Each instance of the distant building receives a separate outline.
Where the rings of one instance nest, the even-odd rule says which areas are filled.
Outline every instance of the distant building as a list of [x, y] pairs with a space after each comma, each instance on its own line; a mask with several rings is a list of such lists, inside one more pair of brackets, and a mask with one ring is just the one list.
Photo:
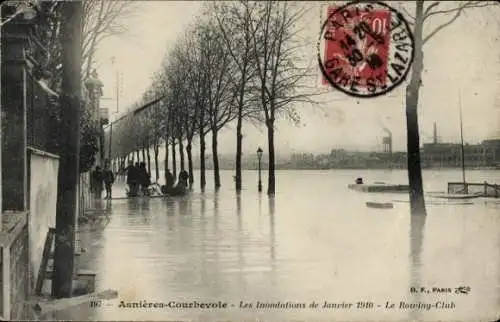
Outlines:
[[309, 153], [292, 153], [290, 160], [291, 165], [298, 167], [310, 167], [314, 165], [315, 163], [315, 157], [313, 154]]
[[[452, 143], [430, 143], [423, 145], [422, 153], [423, 165], [425, 167], [459, 167], [462, 163], [462, 150], [460, 144]], [[484, 141], [480, 144], [464, 144], [464, 151], [465, 167], [491, 167], [500, 165], [500, 139], [489, 139]]]
[[429, 143], [423, 145], [423, 149], [421, 151], [422, 159], [422, 163], [423, 167], [439, 167], [460, 166], [461, 162], [461, 148], [460, 144], [448, 143]]
[[484, 159], [487, 166], [497, 166], [497, 168], [500, 164], [500, 138], [498, 139], [488, 139], [483, 141], [482, 143], [484, 151]]

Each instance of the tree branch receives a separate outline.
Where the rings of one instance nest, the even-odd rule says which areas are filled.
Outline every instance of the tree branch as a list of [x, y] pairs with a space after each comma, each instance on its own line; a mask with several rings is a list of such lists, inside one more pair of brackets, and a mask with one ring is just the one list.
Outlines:
[[488, 1], [468, 1], [463, 3], [457, 7], [452, 9], [442, 10], [432, 12], [428, 12], [427, 16], [424, 16], [424, 19], [428, 18], [434, 15], [450, 13], [455, 12], [455, 15], [448, 20], [447, 22], [443, 23], [437, 27], [431, 32], [423, 39], [423, 45], [427, 42], [439, 32], [455, 22], [459, 17], [464, 10], [470, 8], [476, 8], [490, 6], [495, 4]]
[[426, 8], [424, 12], [424, 16], [423, 20], [425, 20], [425, 19], [429, 14], [433, 8], [438, 6], [440, 3], [440, 1], [435, 1], [435, 2], [431, 4]]
[[411, 25], [413, 25], [415, 20], [417, 19], [403, 6], [405, 5], [401, 6], [402, 11], [404, 11], [404, 12], [408, 17], [412, 19], [412, 21], [407, 20], [407, 22]]

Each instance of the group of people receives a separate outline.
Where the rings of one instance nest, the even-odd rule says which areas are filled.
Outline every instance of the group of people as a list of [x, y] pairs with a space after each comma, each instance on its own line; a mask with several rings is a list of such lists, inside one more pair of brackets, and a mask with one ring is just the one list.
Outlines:
[[187, 171], [183, 170], [179, 173], [179, 177], [176, 185], [175, 182], [175, 178], [168, 168], [166, 171], [166, 185], [162, 186], [161, 189], [163, 194], [176, 195], [184, 194], [188, 187], [188, 183], [189, 175]]
[[115, 180], [114, 175], [112, 171], [109, 167], [109, 162], [106, 162], [103, 171], [100, 166], [96, 166], [95, 170], [91, 172], [90, 183], [90, 187], [91, 191], [96, 199], [101, 199], [102, 196], [103, 186], [104, 185], [106, 192], [105, 199], [111, 199], [112, 195], [112, 186]]
[[[124, 173], [126, 176], [126, 183], [128, 187], [127, 196], [132, 197], [141, 195], [148, 195], [148, 188], [151, 184], [151, 174], [147, 171], [145, 162], [137, 162], [129, 161], [128, 166], [122, 169], [119, 173]], [[102, 195], [103, 187], [104, 186], [106, 193], [105, 199], [111, 199], [112, 195], [112, 186], [115, 181], [115, 177], [112, 171], [109, 167], [109, 162], [106, 161], [104, 169], [103, 171], [100, 166], [96, 166], [94, 171], [91, 172], [91, 183], [90, 188], [96, 199], [100, 199]], [[180, 173], [176, 184], [174, 175], [167, 168], [166, 173], [166, 184], [161, 187], [161, 193], [171, 195], [180, 195], [185, 193], [188, 187], [189, 173], [183, 169]]]
[[134, 165], [133, 161], [129, 161], [128, 165], [125, 169], [125, 171], [127, 178], [126, 182], [129, 188], [128, 196], [138, 196], [141, 190], [143, 195], [147, 195], [148, 188], [151, 183], [151, 174], [147, 171], [145, 162], [136, 162]]

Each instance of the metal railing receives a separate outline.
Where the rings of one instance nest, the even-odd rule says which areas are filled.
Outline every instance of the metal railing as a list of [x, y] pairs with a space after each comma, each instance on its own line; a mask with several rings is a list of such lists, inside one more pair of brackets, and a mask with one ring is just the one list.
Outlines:
[[451, 182], [448, 182], [448, 193], [459, 193], [476, 194], [480, 194], [484, 197], [489, 197], [498, 198], [500, 195], [500, 186], [496, 184], [486, 183], [488, 182], [478, 183]]

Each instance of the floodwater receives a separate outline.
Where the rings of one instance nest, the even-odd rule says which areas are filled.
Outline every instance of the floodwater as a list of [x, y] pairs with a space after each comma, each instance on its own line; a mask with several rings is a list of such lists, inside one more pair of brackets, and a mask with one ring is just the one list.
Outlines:
[[[243, 176], [245, 189], [239, 196], [233, 191], [232, 172], [221, 172], [223, 187], [217, 192], [213, 191], [209, 173], [206, 193], [200, 193], [197, 186], [188, 197], [114, 200], [106, 204], [111, 210], [109, 223], [104, 228], [92, 229], [83, 227], [79, 243], [88, 250], [82, 256], [82, 267], [97, 271], [97, 290], [116, 289], [119, 294], [117, 299], [102, 302], [100, 307], [92, 309], [88, 303], [46, 316], [47, 319], [108, 320], [251, 320], [405, 321], [415, 320], [438, 321], [494, 321], [500, 315], [500, 199], [475, 199], [473, 205], [429, 205], [427, 218], [410, 218], [408, 202], [396, 202], [394, 209], [372, 209], [365, 206], [365, 201], [409, 200], [406, 194], [367, 194], [350, 190], [345, 187], [360, 175], [366, 182], [381, 181], [407, 184], [406, 171], [331, 170], [327, 171], [277, 171], [277, 195], [271, 199], [265, 194], [266, 180], [263, 194], [257, 194], [257, 172], [247, 170]], [[444, 191], [448, 181], [461, 181], [461, 172], [454, 169], [424, 173], [425, 191]], [[147, 303], [216, 302], [227, 303], [227, 308], [195, 309], [170, 308], [125, 308], [119, 304]], [[469, 171], [467, 181], [500, 183], [500, 171]], [[411, 286], [429, 288], [430, 293], [410, 293]], [[278, 303], [289, 306], [284, 308], [262, 307], [262, 303]], [[455, 294], [455, 287], [470, 287], [468, 294]], [[123, 187], [117, 184], [114, 195], [123, 195]], [[345, 305], [323, 307], [325, 302]], [[432, 292], [432, 287], [444, 289], [440, 293]], [[318, 307], [309, 307], [314, 301]]]

